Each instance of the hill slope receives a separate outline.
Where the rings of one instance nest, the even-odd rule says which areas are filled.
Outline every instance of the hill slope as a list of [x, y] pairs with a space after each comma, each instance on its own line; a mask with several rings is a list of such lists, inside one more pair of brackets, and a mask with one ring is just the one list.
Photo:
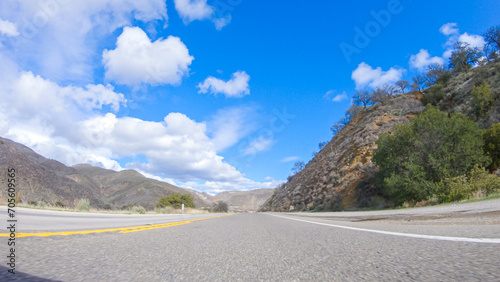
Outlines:
[[[290, 178], [288, 182], [276, 189], [272, 197], [261, 207], [259, 211], [322, 210], [340, 210], [367, 206], [371, 204], [372, 197], [381, 194], [374, 184], [374, 178], [377, 168], [371, 160], [376, 146], [375, 142], [384, 131], [390, 132], [394, 125], [404, 123], [415, 117], [425, 109], [421, 99], [436, 89], [432, 87], [423, 91], [423, 96], [418, 92], [390, 97], [385, 103], [379, 103], [365, 109], [338, 133], [306, 166], [302, 171]], [[480, 128], [487, 129], [493, 124], [500, 122], [500, 62], [492, 62], [486, 65], [472, 69], [465, 73], [460, 73], [452, 77], [442, 89], [438, 96], [441, 96], [435, 103], [441, 110], [449, 112], [458, 112], [464, 114], [476, 122]], [[490, 110], [483, 116], [478, 116], [474, 99], [471, 94], [473, 87], [481, 85], [485, 81], [496, 98]]]
[[425, 109], [420, 100], [413, 93], [392, 97], [385, 104], [380, 103], [365, 109], [336, 135], [305, 167], [302, 171], [291, 177], [288, 182], [276, 189], [272, 197], [261, 207], [259, 211], [322, 210], [336, 210], [363, 205], [374, 195], [378, 193], [370, 183], [376, 170], [375, 166], [371, 161], [376, 146], [375, 142], [382, 133], [391, 129], [394, 125], [406, 122], [417, 115]]
[[228, 191], [220, 193], [213, 197], [212, 200], [213, 202], [222, 201], [228, 203], [230, 213], [231, 212], [246, 212], [257, 211], [262, 204], [273, 195], [274, 189], [256, 189], [251, 191]]
[[[22, 201], [26, 203], [34, 201], [43, 201], [50, 204], [60, 203], [66, 206], [73, 206], [74, 200], [84, 198], [90, 200], [91, 206], [102, 208], [119, 208], [129, 205], [140, 205], [150, 209], [154, 208], [155, 204], [160, 198], [176, 193], [188, 193], [192, 195], [197, 207], [209, 207], [209, 196], [193, 190], [185, 189], [163, 182], [147, 178], [134, 170], [126, 170], [118, 172], [87, 165], [77, 165], [73, 167], [68, 167], [56, 161], [47, 159], [21, 144], [0, 137], [0, 171], [7, 171], [7, 168], [12, 167], [16, 169], [18, 189]], [[0, 178], [1, 183], [6, 183], [6, 173], [1, 173]], [[2, 199], [6, 199], [6, 192], [4, 188], [1, 193]]]

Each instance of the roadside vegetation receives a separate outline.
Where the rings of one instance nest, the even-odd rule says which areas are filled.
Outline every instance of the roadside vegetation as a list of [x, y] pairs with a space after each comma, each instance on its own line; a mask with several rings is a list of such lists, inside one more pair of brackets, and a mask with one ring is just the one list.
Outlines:
[[448, 114], [429, 104], [424, 112], [408, 123], [394, 127], [393, 134], [384, 133], [377, 141], [378, 148], [374, 153], [373, 161], [379, 166], [380, 170], [376, 177], [376, 185], [382, 188], [383, 194], [398, 207], [406, 202], [411, 204], [426, 201], [433, 203], [441, 203], [457, 201], [473, 197], [486, 196], [500, 191], [500, 177], [491, 174], [484, 168], [491, 164], [491, 159], [484, 151], [483, 133], [475, 122], [460, 114]]

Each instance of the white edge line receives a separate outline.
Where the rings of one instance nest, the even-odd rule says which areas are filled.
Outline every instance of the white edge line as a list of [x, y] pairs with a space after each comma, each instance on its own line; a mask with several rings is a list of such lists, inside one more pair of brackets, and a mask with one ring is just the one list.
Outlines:
[[410, 237], [414, 238], [427, 239], [447, 241], [462, 242], [479, 243], [483, 243], [500, 244], [500, 239], [492, 238], [476, 238], [456, 237], [440, 236], [430, 235], [416, 234], [395, 232], [378, 230], [367, 229], [330, 224], [312, 221], [305, 220], [283, 216], [272, 214], [266, 213], [269, 215], [286, 219], [304, 222], [320, 225], [339, 228], [351, 230], [367, 232], [376, 233], [395, 236]]

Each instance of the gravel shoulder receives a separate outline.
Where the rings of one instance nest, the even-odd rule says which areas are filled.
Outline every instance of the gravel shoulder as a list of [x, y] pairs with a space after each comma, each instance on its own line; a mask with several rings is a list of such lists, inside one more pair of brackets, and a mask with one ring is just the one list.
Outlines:
[[308, 212], [287, 213], [287, 215], [310, 218], [329, 219], [338, 221], [359, 222], [368, 222], [389, 223], [411, 225], [500, 225], [500, 198], [491, 200], [460, 204], [455, 204], [436, 206], [417, 208], [393, 210], [369, 211], [343, 212], [307, 213]]

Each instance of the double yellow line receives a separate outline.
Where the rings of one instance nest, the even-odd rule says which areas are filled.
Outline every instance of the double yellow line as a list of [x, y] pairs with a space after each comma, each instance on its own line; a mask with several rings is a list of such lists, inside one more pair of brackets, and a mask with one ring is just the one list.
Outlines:
[[[184, 221], [166, 223], [140, 226], [130, 227], [117, 228], [94, 230], [75, 231], [59, 232], [54, 232], [32, 233], [15, 233], [16, 237], [44, 237], [60, 235], [61, 236], [84, 234], [98, 233], [111, 232], [128, 233], [156, 229], [169, 227], [187, 224], [194, 222], [208, 219], [219, 218], [225, 216], [229, 216], [233, 214], [226, 214], [228, 215], [223, 215], [203, 218]], [[0, 233], [0, 237], [9, 237], [11, 233]]]

